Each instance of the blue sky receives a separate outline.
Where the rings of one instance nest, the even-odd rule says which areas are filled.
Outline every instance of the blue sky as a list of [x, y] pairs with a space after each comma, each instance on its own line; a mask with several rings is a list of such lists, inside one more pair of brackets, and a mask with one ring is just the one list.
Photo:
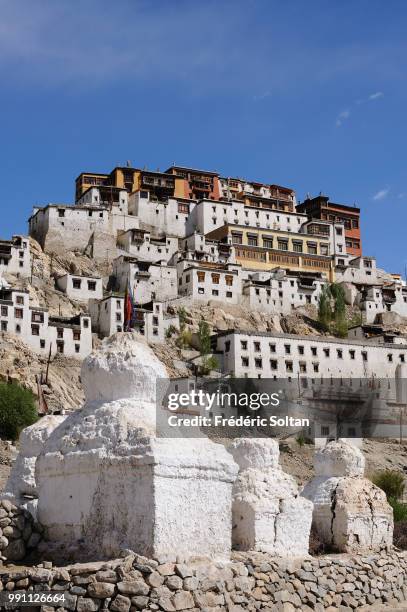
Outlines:
[[407, 259], [405, 248], [407, 220], [406, 132], [407, 86], [406, 73], [407, 51], [407, 3], [402, 0], [281, 1], [267, 0], [164, 0], [106, 0], [0, 0], [0, 148], [2, 184], [0, 236], [26, 231], [26, 221], [34, 204], [73, 201], [74, 179], [82, 171], [105, 172], [129, 159], [134, 166], [164, 169], [173, 162], [293, 187], [299, 199], [323, 191], [334, 201], [359, 205], [362, 210], [363, 247], [365, 254], [377, 256], [379, 265], [403, 274]]

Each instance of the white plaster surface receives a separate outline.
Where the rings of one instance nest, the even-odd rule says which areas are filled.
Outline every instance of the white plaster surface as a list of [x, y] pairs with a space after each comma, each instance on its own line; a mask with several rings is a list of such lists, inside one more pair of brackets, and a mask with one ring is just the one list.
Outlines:
[[310, 532], [312, 517], [312, 503], [299, 496], [298, 488], [294, 478], [283, 472], [279, 465], [279, 448], [276, 440], [266, 439], [240, 439], [234, 442], [229, 449], [240, 468], [240, 472], [233, 489], [233, 546], [240, 550], [256, 550], [280, 556], [303, 556], [308, 554]]
[[80, 539], [89, 557], [114, 555], [125, 547], [146, 555], [189, 558], [196, 556], [224, 558], [229, 556], [231, 544], [231, 507], [232, 485], [237, 475], [237, 467], [223, 446], [213, 443], [206, 438], [186, 439], [159, 437], [156, 431], [156, 380], [167, 376], [164, 366], [137, 334], [116, 334], [103, 342], [101, 350], [89, 356], [83, 364], [82, 377], [86, 398], [85, 406], [68, 417], [49, 439], [37, 464], [37, 477], [39, 492], [38, 516], [51, 541], [70, 543]]
[[315, 454], [315, 478], [304, 487], [302, 495], [314, 503], [313, 523], [323, 541], [337, 550], [343, 552], [357, 552], [365, 550], [380, 550], [391, 546], [393, 534], [393, 511], [387, 501], [385, 493], [369, 480], [363, 477], [365, 461], [362, 452], [351, 444], [341, 440], [328, 443], [324, 448]]
[[45, 442], [53, 430], [67, 417], [60, 415], [46, 415], [38, 420], [36, 423], [26, 428], [21, 432], [19, 440], [20, 450], [13, 465], [11, 472], [2, 494], [2, 498], [11, 498], [18, 504], [24, 503], [24, 495], [36, 497], [37, 491], [35, 476], [35, 465], [38, 456], [41, 452]]

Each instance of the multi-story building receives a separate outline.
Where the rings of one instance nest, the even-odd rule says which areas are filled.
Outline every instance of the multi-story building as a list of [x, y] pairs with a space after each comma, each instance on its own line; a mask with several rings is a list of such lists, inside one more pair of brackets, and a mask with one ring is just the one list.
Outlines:
[[56, 278], [56, 287], [70, 298], [70, 299], [81, 302], [87, 302], [91, 299], [101, 299], [103, 296], [103, 283], [102, 278], [95, 276], [74, 275], [74, 274], [67, 273]]
[[240, 265], [229, 263], [224, 264], [189, 259], [180, 259], [177, 264], [178, 286], [178, 296], [182, 298], [186, 296], [194, 300], [218, 300], [226, 304], [237, 304], [241, 302], [241, 295], [242, 289]]
[[290, 378], [294, 380], [299, 377], [318, 378], [338, 378], [361, 379], [365, 378], [394, 379], [397, 365], [407, 362], [407, 344], [388, 343], [374, 343], [363, 340], [351, 339], [340, 340], [321, 336], [304, 336], [274, 333], [246, 332], [231, 330], [218, 333], [214, 341], [214, 347], [223, 354], [223, 363], [224, 371], [237, 377], [260, 378]]
[[330, 253], [330, 245], [329, 238], [318, 235], [301, 234], [294, 234], [287, 231], [265, 230], [261, 228], [227, 224], [207, 234], [207, 238], [234, 245], [236, 262], [247, 268], [255, 270], [269, 271], [274, 268], [283, 267], [289, 270], [323, 272], [326, 276], [326, 280], [334, 281], [334, 274], [333, 259]]
[[168, 262], [174, 254], [178, 251], [179, 245], [179, 239], [175, 236], [165, 235], [161, 237], [153, 237], [149, 231], [140, 229], [133, 229], [123, 232], [119, 232], [117, 238], [117, 246], [132, 256], [137, 257], [143, 261], [159, 262], [160, 261]]
[[329, 201], [329, 197], [321, 194], [313, 198], [307, 198], [301, 203], [297, 205], [297, 212], [304, 213], [311, 219], [317, 219], [343, 224], [345, 228], [346, 251], [351, 256], [359, 258], [362, 254], [360, 224], [360, 209], [355, 206], [350, 206], [334, 203]]
[[163, 303], [154, 301], [140, 307], [136, 307], [132, 322], [132, 329], [138, 330], [140, 334], [144, 336], [149, 343], [161, 343], [165, 342], [167, 331], [172, 327], [179, 328], [179, 317], [176, 315], [168, 315], [165, 311]]
[[31, 272], [31, 264], [30, 247], [28, 238], [20, 235], [14, 235], [11, 240], [0, 240], [0, 274], [7, 273], [15, 275], [19, 277], [28, 277]]
[[108, 337], [115, 333], [124, 331], [124, 297], [120, 294], [110, 294], [100, 299], [93, 299], [89, 301], [88, 308], [92, 324], [92, 331], [98, 334], [102, 337]]
[[0, 330], [17, 336], [35, 351], [44, 354], [48, 354], [50, 350], [52, 354], [59, 353], [69, 357], [83, 359], [92, 351], [92, 337], [90, 319], [88, 315], [82, 314], [69, 318], [50, 316], [47, 309], [39, 306], [29, 305], [29, 290], [20, 290], [9, 288], [2, 288], [0, 292]]
[[134, 257], [124, 256], [120, 256], [113, 261], [113, 267], [112, 274], [114, 281], [114, 290], [124, 294], [126, 288], [130, 285], [135, 303], [141, 305], [155, 301], [164, 301], [177, 298], [177, 272], [176, 268], [165, 264], [142, 261]]

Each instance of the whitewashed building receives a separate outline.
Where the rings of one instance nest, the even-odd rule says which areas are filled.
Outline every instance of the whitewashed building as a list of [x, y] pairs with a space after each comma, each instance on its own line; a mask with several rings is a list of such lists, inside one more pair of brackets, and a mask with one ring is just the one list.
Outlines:
[[134, 300], [136, 304], [145, 304], [154, 301], [165, 301], [177, 297], [177, 268], [165, 264], [141, 261], [134, 257], [120, 256], [113, 261], [113, 267], [112, 274], [114, 281], [114, 290], [118, 292], [124, 293], [130, 282]]
[[167, 235], [160, 237], [154, 237], [149, 231], [138, 229], [132, 229], [124, 232], [119, 232], [117, 239], [117, 244], [119, 248], [125, 251], [130, 255], [144, 261], [159, 262], [164, 262], [168, 263], [172, 256], [178, 251], [179, 245], [179, 241], [178, 237]]
[[27, 237], [20, 235], [14, 235], [11, 240], [0, 240], [0, 274], [7, 273], [20, 277], [29, 277], [31, 273], [31, 260], [29, 240]]
[[83, 314], [68, 318], [49, 316], [48, 309], [38, 306], [30, 305], [28, 290], [0, 289], [0, 328], [1, 332], [13, 334], [19, 338], [36, 352], [48, 355], [50, 348], [52, 354], [59, 353], [69, 357], [82, 359], [92, 351], [92, 337], [90, 316]]
[[177, 263], [178, 279], [178, 295], [181, 297], [188, 297], [194, 300], [199, 301], [218, 300], [227, 304], [238, 304], [241, 300], [241, 266], [238, 264], [216, 264], [211, 262], [199, 261], [187, 259], [182, 259]]
[[134, 314], [133, 328], [143, 335], [149, 343], [165, 343], [167, 330], [172, 327], [179, 328], [179, 317], [176, 315], [168, 315], [165, 311], [164, 304], [160, 302], [152, 302], [141, 307], [137, 307]]
[[128, 206], [129, 214], [138, 218], [140, 222], [140, 228], [148, 230], [155, 234], [161, 233], [182, 238], [187, 235], [187, 221], [191, 212], [195, 207], [196, 203], [192, 201], [176, 199], [170, 197], [164, 200], [159, 200], [151, 196], [149, 191], [145, 190], [140, 190], [129, 195], [129, 202]]
[[303, 336], [286, 334], [231, 331], [220, 332], [216, 337], [216, 349], [223, 353], [224, 370], [238, 377], [260, 378], [296, 378], [302, 376], [312, 378], [372, 378], [394, 378], [397, 364], [407, 362], [407, 345], [399, 344], [374, 344], [363, 340], [351, 339], [342, 340], [318, 336]]
[[91, 299], [102, 299], [103, 295], [103, 283], [102, 278], [94, 276], [89, 276], [77, 275], [66, 273], [56, 279], [56, 287], [70, 298], [70, 299], [81, 302], [87, 302]]
[[124, 331], [124, 297], [121, 295], [110, 294], [99, 300], [89, 300], [88, 308], [92, 323], [92, 330], [100, 336], [103, 337], [108, 337], [115, 333]]
[[242, 281], [242, 296], [241, 303], [246, 305], [251, 309], [261, 312], [270, 313], [289, 314], [293, 309], [305, 306], [308, 304], [318, 306], [319, 298], [327, 281], [322, 273], [299, 272], [289, 271], [281, 268], [277, 268], [269, 272], [252, 272], [248, 275], [246, 271], [242, 271], [242, 276], [246, 279]]

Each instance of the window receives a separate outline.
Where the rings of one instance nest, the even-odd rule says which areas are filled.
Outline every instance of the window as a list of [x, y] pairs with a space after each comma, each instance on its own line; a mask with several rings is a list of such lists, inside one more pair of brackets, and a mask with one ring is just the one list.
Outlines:
[[239, 233], [232, 232], [232, 243], [235, 244], [242, 244], [242, 235], [243, 234]]
[[317, 347], [311, 347], [311, 354], [314, 356], [318, 355], [317, 354]]
[[33, 323], [43, 323], [44, 321], [44, 313], [38, 312], [32, 312], [32, 314], [31, 318]]
[[23, 305], [24, 303], [24, 297], [22, 296], [17, 296], [16, 299], [16, 303], [20, 305]]
[[233, 293], [229, 291], [226, 292], [226, 296], [227, 298], [231, 298], [233, 297]]
[[267, 237], [263, 236], [263, 247], [266, 248], [272, 249], [273, 247], [273, 238], [271, 237]]
[[96, 289], [96, 281], [88, 281], [88, 290], [91, 291], [95, 291]]
[[205, 272], [200, 272], [198, 271], [197, 273], [198, 283], [203, 283], [205, 280]]
[[7, 331], [8, 327], [8, 325], [7, 321], [1, 321], [1, 331]]
[[258, 238], [256, 235], [248, 234], [248, 245], [251, 246], [258, 246]]
[[225, 277], [226, 285], [228, 286], [232, 286], [233, 284], [233, 276], [229, 275], [226, 275]]
[[230, 347], [231, 343], [230, 341], [226, 341], [225, 344], [225, 352], [229, 352], [230, 351]]
[[271, 353], [275, 353], [276, 351], [276, 345], [274, 343], [270, 343], [269, 345], [270, 351]]
[[325, 437], [329, 436], [330, 432], [330, 430], [329, 426], [321, 426], [321, 435]]
[[351, 349], [352, 350], [349, 350], [350, 359], [353, 360], [355, 359], [355, 350]]
[[240, 345], [241, 343], [241, 349], [243, 350], [247, 350], [247, 346], [248, 344], [246, 340], [241, 340]]
[[307, 245], [308, 254], [317, 254], [317, 245], [316, 243], [312, 243], [308, 242]]
[[288, 372], [293, 372], [293, 362], [291, 361], [286, 361], [285, 363], [287, 373]]
[[19, 333], [17, 334], [21, 333], [21, 327], [18, 323], [15, 328], [16, 333]]
[[337, 355], [338, 359], [342, 359], [343, 357], [343, 353], [342, 349], [337, 349]]
[[387, 356], [388, 362], [393, 362], [393, 356], [392, 354], [388, 354]]
[[212, 273], [211, 278], [212, 276], [212, 283], [215, 284], [219, 284], [220, 276], [219, 274]]
[[260, 358], [255, 358], [255, 365], [256, 369], [262, 369], [262, 359]]
[[303, 245], [302, 241], [293, 241], [293, 251], [296, 252], [302, 253], [303, 251]]
[[58, 342], [57, 340], [57, 352], [62, 354], [63, 352], [64, 354], [64, 342]]
[[405, 361], [405, 356], [404, 354], [400, 354], [399, 356], [400, 362], [404, 363]]
[[278, 242], [278, 249], [281, 250], [287, 251], [288, 249], [288, 240], [283, 240], [279, 239]]
[[272, 359], [270, 361], [270, 369], [274, 371], [277, 370], [278, 366], [277, 361], [278, 360]]
[[39, 336], [39, 325], [37, 325], [33, 324], [31, 327], [31, 332], [33, 336]]
[[75, 344], [75, 353], [79, 353], [80, 351], [80, 346], [79, 344]]
[[63, 209], [58, 209], [58, 215], [61, 219], [61, 217], [65, 217], [65, 210]]
[[203, 295], [204, 293], [204, 288], [202, 287], [198, 287], [198, 294], [199, 294]]
[[40, 348], [43, 349], [45, 348], [46, 344], [44, 339], [40, 339]]
[[336, 232], [336, 235], [341, 236], [342, 236], [342, 228], [338, 227], [335, 228]]
[[64, 329], [62, 328], [58, 328], [57, 331], [57, 337], [59, 338], [63, 338], [64, 334]]
[[362, 354], [362, 359], [363, 361], [367, 361], [368, 359], [368, 355], [366, 351], [362, 351], [361, 356]]
[[217, 296], [219, 295], [219, 291], [217, 290], [212, 290], [212, 294], [213, 296]]
[[1, 306], [1, 316], [7, 317], [8, 315], [8, 307], [6, 306]]
[[19, 308], [15, 308], [14, 314], [16, 319], [23, 319], [23, 309]]
[[291, 352], [291, 346], [287, 344], [284, 345], [285, 351], [286, 354], [290, 354]]
[[314, 364], [313, 362], [313, 371], [317, 373], [319, 372], [319, 363], [315, 362]]
[[261, 346], [260, 342], [255, 341], [254, 344], [254, 349], [256, 352], [260, 352], [261, 348]]
[[245, 367], [249, 367], [249, 358], [247, 357], [242, 357], [241, 360], [242, 366]]
[[85, 318], [84, 320], [83, 318], [83, 326], [84, 328], [88, 328], [89, 326], [89, 319]]
[[307, 366], [305, 362], [300, 362], [299, 365], [299, 369], [301, 373], [306, 373], [307, 370]]
[[320, 254], [324, 256], [328, 256], [329, 254], [329, 245], [325, 244], [321, 244], [320, 247]]
[[116, 307], [117, 309], [121, 309], [121, 302], [120, 300], [116, 300]]
[[78, 330], [74, 330], [73, 333], [73, 340], [75, 341], [79, 341], [81, 337], [81, 332]]
[[304, 346], [300, 345], [299, 347], [298, 345], [298, 352], [300, 355], [304, 355]]
[[76, 289], [81, 289], [81, 279], [77, 279], [75, 277], [72, 281], [73, 288]]

